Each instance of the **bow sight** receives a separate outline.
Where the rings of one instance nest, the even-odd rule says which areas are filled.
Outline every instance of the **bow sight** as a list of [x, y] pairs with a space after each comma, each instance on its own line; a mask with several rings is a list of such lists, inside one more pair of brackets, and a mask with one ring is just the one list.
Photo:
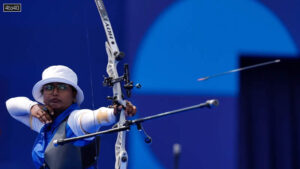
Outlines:
[[[137, 83], [138, 84], [133, 85], [133, 81], [130, 81], [129, 71], [129, 67], [128, 64], [124, 64], [124, 74], [121, 76], [117, 78], [109, 77], [105, 77], [105, 75], [103, 75], [104, 79], [103, 84], [103, 86], [113, 87], [115, 83], [123, 82], [123, 88], [125, 89], [127, 97], [130, 98], [131, 96], [131, 91], [134, 87], [139, 88], [141, 88], [141, 84]], [[108, 96], [107, 97], [108, 100], [113, 100], [115, 104], [115, 102], [117, 98], [116, 97]]]

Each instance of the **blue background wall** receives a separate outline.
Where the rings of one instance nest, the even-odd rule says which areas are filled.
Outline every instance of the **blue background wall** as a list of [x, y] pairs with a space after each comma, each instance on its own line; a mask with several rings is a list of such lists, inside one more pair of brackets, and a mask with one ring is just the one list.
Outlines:
[[[120, 49], [126, 53], [125, 62], [129, 62], [133, 80], [142, 84], [142, 89], [134, 91], [132, 99], [139, 109], [139, 117], [150, 115], [202, 102], [211, 98], [218, 98], [221, 104], [217, 109], [207, 110], [195, 110], [165, 119], [148, 122], [144, 126], [153, 139], [152, 145], [146, 145], [137, 131], [133, 129], [127, 142], [129, 153], [129, 169], [153, 168], [158, 169], [173, 168], [172, 145], [179, 142], [182, 146], [180, 168], [234, 169], [238, 167], [239, 160], [238, 147], [239, 141], [238, 137], [239, 93], [240, 89], [239, 74], [228, 75], [203, 82], [197, 82], [197, 78], [239, 67], [240, 56], [245, 54], [267, 58], [279, 57], [297, 58], [300, 45], [300, 24], [298, 23], [300, 3], [295, 1], [264, 0], [260, 1], [248, 0], [229, 0], [225, 1], [215, 0], [109, 0], [105, 4], [109, 14]], [[16, 1], [22, 4], [22, 13], [0, 13], [0, 47], [1, 55], [0, 78], [1, 82], [0, 109], [0, 168], [34, 168], [31, 159], [31, 148], [36, 134], [9, 116], [5, 107], [5, 100], [17, 96], [26, 96], [32, 99], [31, 93], [32, 87], [41, 77], [41, 72], [50, 65], [61, 64], [69, 66], [78, 74], [79, 84], [85, 93], [85, 100], [81, 107], [93, 109], [111, 104], [104, 98], [111, 93], [111, 89], [102, 87], [102, 76], [105, 72], [107, 58], [104, 47], [105, 36], [98, 12], [93, 1], [56, 1]], [[100, 168], [114, 168], [114, 150], [115, 135], [102, 136], [100, 159]], [[5, 0], [1, 3], [11, 3], [12, 1]]]

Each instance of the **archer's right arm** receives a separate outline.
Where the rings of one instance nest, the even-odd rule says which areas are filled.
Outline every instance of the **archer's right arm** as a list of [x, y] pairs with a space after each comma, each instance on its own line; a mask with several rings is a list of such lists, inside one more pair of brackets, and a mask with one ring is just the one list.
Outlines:
[[13, 97], [15, 98], [10, 98], [10, 99], [6, 101], [6, 106], [9, 113], [12, 117], [21, 122], [32, 129], [33, 130], [37, 132], [39, 132], [42, 127], [44, 124], [41, 122], [36, 118], [32, 116], [30, 111], [33, 106], [39, 104], [36, 102], [32, 101], [26, 97]]

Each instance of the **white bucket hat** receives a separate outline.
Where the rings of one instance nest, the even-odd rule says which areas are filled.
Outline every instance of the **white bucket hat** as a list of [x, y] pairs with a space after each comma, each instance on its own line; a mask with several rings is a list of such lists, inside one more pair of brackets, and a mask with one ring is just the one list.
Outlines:
[[34, 86], [32, 90], [32, 93], [35, 100], [39, 102], [44, 104], [44, 101], [43, 96], [41, 92], [42, 88], [45, 84], [57, 82], [68, 84], [74, 87], [77, 91], [76, 99], [76, 103], [79, 105], [83, 102], [84, 98], [84, 95], [82, 91], [78, 85], [77, 86], [78, 80], [76, 73], [74, 71], [67, 67], [62, 65], [57, 65], [55, 66], [51, 66], [44, 70], [42, 74], [42, 80], [38, 81]]

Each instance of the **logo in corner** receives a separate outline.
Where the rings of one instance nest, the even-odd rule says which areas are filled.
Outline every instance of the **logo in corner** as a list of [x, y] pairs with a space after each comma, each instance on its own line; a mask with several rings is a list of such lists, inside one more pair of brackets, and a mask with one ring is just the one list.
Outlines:
[[3, 3], [3, 12], [21, 12], [22, 8], [21, 7], [21, 3]]

